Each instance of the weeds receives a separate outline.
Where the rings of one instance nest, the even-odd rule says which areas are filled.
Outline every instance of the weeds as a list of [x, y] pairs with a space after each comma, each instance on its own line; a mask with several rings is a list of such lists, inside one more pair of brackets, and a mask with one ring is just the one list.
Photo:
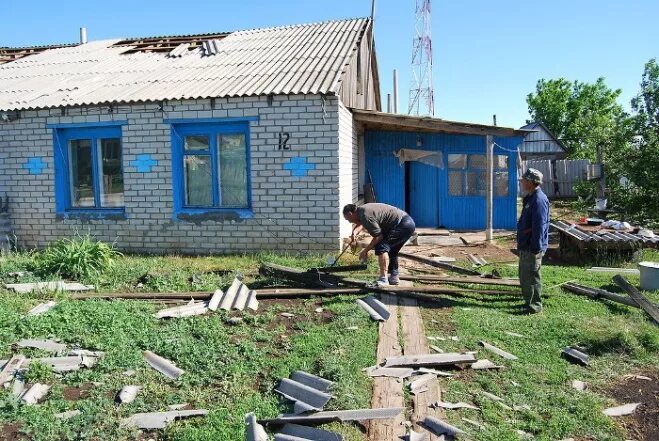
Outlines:
[[42, 274], [56, 274], [64, 278], [79, 280], [88, 280], [103, 273], [107, 269], [112, 266], [113, 260], [121, 254], [110, 245], [94, 239], [89, 234], [71, 239], [62, 239], [50, 245], [42, 252], [37, 255], [35, 260], [36, 270]]

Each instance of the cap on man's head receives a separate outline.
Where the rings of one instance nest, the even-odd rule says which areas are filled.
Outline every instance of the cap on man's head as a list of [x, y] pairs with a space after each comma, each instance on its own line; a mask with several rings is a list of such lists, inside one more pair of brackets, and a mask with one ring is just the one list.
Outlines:
[[525, 172], [520, 179], [523, 179], [538, 185], [542, 184], [543, 180], [543, 174], [539, 171], [536, 169], [532, 168], [528, 168]]

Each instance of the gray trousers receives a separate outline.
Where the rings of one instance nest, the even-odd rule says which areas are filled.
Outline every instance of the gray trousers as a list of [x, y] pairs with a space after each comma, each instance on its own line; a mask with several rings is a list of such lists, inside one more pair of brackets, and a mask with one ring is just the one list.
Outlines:
[[540, 274], [540, 270], [544, 253], [542, 251], [536, 254], [526, 251], [519, 251], [519, 276], [522, 293], [527, 307], [535, 312], [541, 312], [543, 307], [541, 297], [542, 291], [542, 283]]

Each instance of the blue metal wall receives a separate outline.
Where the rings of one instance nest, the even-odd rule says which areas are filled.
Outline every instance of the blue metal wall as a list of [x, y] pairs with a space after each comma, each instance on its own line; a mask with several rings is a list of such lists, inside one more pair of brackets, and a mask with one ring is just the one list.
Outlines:
[[[365, 136], [366, 166], [372, 177], [377, 200], [406, 209], [410, 208], [419, 226], [436, 227], [440, 226], [452, 229], [484, 229], [486, 220], [485, 200], [484, 196], [448, 196], [448, 173], [446, 168], [438, 169], [418, 163], [412, 163], [408, 166], [401, 166], [393, 153], [402, 148], [438, 151], [442, 151], [445, 167], [448, 153], [485, 154], [485, 136], [416, 133], [410, 132], [366, 131]], [[495, 137], [495, 154], [508, 156], [509, 189], [507, 197], [494, 197], [494, 229], [514, 229], [516, 225], [517, 173], [517, 148], [524, 138], [520, 137]]]

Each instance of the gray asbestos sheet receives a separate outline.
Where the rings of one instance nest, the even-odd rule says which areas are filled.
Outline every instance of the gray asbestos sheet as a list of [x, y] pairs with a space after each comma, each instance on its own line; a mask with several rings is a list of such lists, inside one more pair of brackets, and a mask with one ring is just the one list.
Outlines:
[[249, 413], [245, 415], [246, 432], [246, 441], [268, 441], [268, 436], [263, 426], [257, 423], [254, 413]]
[[342, 441], [343, 437], [336, 433], [331, 432], [310, 427], [292, 424], [286, 424], [280, 432], [276, 434], [274, 440], [277, 441]]
[[[333, 396], [327, 393], [328, 386], [321, 383], [322, 390], [315, 388], [317, 381], [310, 381], [305, 372], [303, 377], [300, 372], [297, 372], [298, 376], [294, 377], [305, 382], [301, 382], [291, 379], [282, 379], [275, 391], [284, 397], [294, 402], [294, 414], [298, 414], [311, 411], [320, 411]], [[325, 380], [318, 377], [314, 377], [320, 380]]]
[[[28, 365], [31, 361], [35, 360], [50, 367], [55, 373], [64, 373], [78, 370], [84, 367], [90, 368], [93, 367], [100, 357], [80, 355], [71, 355], [73, 356], [51, 357], [32, 359], [28, 359], [23, 362], [23, 366]], [[4, 366], [7, 361], [5, 360], [0, 360], [0, 366]]]
[[424, 419], [423, 424], [426, 429], [438, 436], [445, 435], [449, 436], [454, 437], [458, 435], [465, 434], [465, 432], [435, 417], [428, 416]]
[[291, 375], [290, 379], [297, 382], [321, 391], [326, 392], [335, 384], [331, 381], [318, 376], [302, 371], [296, 371]]
[[386, 321], [390, 317], [390, 313], [385, 305], [374, 297], [373, 296], [369, 296], [362, 299], [358, 299], [357, 302], [371, 317], [373, 320], [380, 321]]
[[212, 310], [220, 309], [225, 310], [244, 310], [246, 307], [254, 311], [258, 310], [258, 304], [256, 291], [250, 289], [237, 278], [235, 278], [231, 286], [224, 293], [220, 290], [216, 291], [213, 295], [209, 304], [209, 308]]
[[168, 360], [150, 351], [144, 351], [143, 354], [146, 361], [150, 366], [164, 375], [171, 379], [177, 380], [184, 372], [182, 369], [178, 368], [175, 364]]
[[45, 303], [42, 303], [38, 305], [29, 311], [28, 310], [27, 316], [35, 316], [43, 314], [47, 312], [51, 309], [55, 307], [57, 303], [53, 301], [49, 301]]
[[34, 405], [46, 395], [50, 391], [50, 386], [44, 384], [36, 383], [29, 389], [22, 394], [21, 398], [26, 404], [30, 405]]
[[17, 342], [16, 345], [23, 348], [34, 348], [50, 352], [57, 353], [61, 353], [67, 350], [67, 345], [63, 344], [50, 340], [24, 339]]
[[429, 354], [414, 356], [407, 356], [387, 357], [383, 367], [408, 366], [437, 366], [459, 364], [467, 363], [470, 364], [476, 361], [474, 354], [470, 353], [466, 353], [462, 354], [458, 353], [442, 353], [440, 354]]
[[411, 368], [384, 368], [376, 366], [372, 366], [365, 369], [366, 374], [371, 377], [379, 377], [402, 378], [400, 379], [409, 377], [413, 375], [415, 371]]
[[519, 358], [518, 357], [512, 354], [500, 349], [499, 348], [484, 341], [480, 341], [480, 345], [481, 345], [486, 349], [489, 351], [494, 353], [506, 359], [511, 360], [516, 360]]
[[183, 306], [169, 308], [158, 311], [154, 316], [159, 319], [168, 318], [178, 318], [187, 317], [206, 314], [205, 313], [209, 310], [208, 306], [209, 302], [192, 302], [188, 304]]
[[22, 294], [29, 293], [36, 291], [83, 291], [94, 290], [93, 286], [84, 285], [76, 282], [70, 283], [62, 281], [55, 281], [51, 282], [40, 282], [32, 283], [10, 284], [5, 284], [6, 288]]
[[199, 416], [204, 416], [208, 414], [208, 410], [189, 410], [185, 411], [174, 411], [164, 412], [142, 413], [135, 414], [127, 418], [124, 418], [121, 422], [121, 427], [135, 427], [141, 429], [153, 430], [154, 429], [163, 429], [170, 423], [178, 419]]
[[342, 422], [349, 421], [378, 420], [383, 419], [393, 419], [406, 409], [399, 407], [393, 407], [391, 408], [365, 409], [352, 410], [332, 411], [319, 412], [303, 415], [290, 414], [282, 415], [272, 419], [261, 420], [260, 422], [266, 424], [281, 424], [290, 423], [313, 424], [320, 424], [334, 421], [338, 421]]

